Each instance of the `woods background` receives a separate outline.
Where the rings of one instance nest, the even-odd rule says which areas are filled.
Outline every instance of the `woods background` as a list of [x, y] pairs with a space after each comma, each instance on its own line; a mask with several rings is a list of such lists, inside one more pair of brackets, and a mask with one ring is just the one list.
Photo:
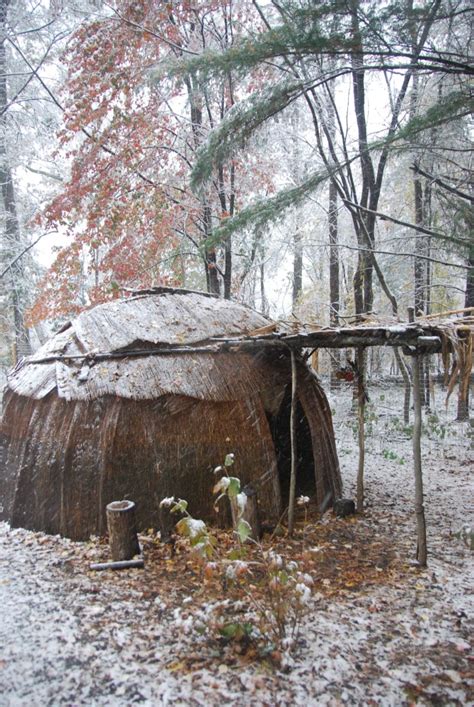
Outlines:
[[[334, 325], [371, 318], [406, 318], [406, 307], [414, 304], [418, 316], [474, 305], [472, 134], [472, 5], [462, 0], [371, 2], [352, 0], [272, 2], [207, 0], [162, 3], [151, 0], [100, 2], [1, 0], [0, 91], [1, 248], [0, 253], [0, 365], [5, 369], [34, 348], [68, 318], [87, 307], [147, 286], [170, 285], [206, 290], [238, 299], [272, 315]], [[376, 353], [369, 362], [374, 373], [403, 373], [403, 361]], [[342, 362], [336, 353], [322, 365], [337, 371]]]

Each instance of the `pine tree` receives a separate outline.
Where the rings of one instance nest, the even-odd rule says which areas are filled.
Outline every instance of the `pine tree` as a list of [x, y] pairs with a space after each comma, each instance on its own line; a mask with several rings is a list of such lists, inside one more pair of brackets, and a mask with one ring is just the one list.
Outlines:
[[[298, 204], [323, 183], [330, 180], [351, 217], [358, 246], [358, 264], [354, 278], [356, 313], [360, 316], [371, 313], [373, 306], [373, 277], [375, 273], [393, 308], [397, 313], [397, 300], [391, 294], [376, 257], [376, 229], [379, 203], [390, 156], [406, 148], [409, 142], [437, 126], [463, 120], [473, 107], [472, 95], [464, 79], [474, 72], [464, 53], [443, 43], [443, 28], [449, 24], [452, 38], [473, 18], [468, 2], [451, 3], [437, 0], [418, 6], [410, 0], [388, 4], [348, 0], [319, 3], [292, 0], [271, 5], [256, 3], [265, 29], [238, 42], [227, 52], [208, 52], [198, 57], [159, 66], [158, 74], [183, 75], [189, 72], [211, 82], [227, 71], [244, 72], [268, 62], [279, 68], [281, 80], [253, 94], [245, 101], [232, 108], [201, 149], [193, 173], [194, 187], [202, 187], [216, 166], [238, 153], [262, 125], [299, 99], [304, 100], [312, 115], [315, 136], [323, 164], [301, 184], [242, 211], [214, 234], [218, 239], [238, 230], [251, 227], [258, 229], [270, 220], [279, 218], [283, 210]], [[407, 121], [406, 112], [413, 78], [427, 71], [438, 77], [449, 75], [453, 79], [451, 91]], [[375, 74], [385, 78], [389, 88], [390, 114], [381, 137], [372, 140], [369, 132], [373, 132], [367, 102], [367, 80]], [[356, 128], [355, 147], [345, 134], [337, 107], [334, 88], [337, 78], [351, 82]], [[337, 140], [332, 136], [323, 98], [328, 95], [336, 108]]]

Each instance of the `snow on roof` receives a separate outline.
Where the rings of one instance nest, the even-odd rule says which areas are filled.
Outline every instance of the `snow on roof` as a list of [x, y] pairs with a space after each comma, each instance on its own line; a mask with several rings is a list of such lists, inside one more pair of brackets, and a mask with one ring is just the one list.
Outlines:
[[233, 399], [238, 394], [258, 389], [269, 382], [265, 364], [244, 353], [233, 361], [223, 354], [202, 358], [188, 354], [177, 356], [129, 358], [100, 362], [70, 359], [39, 363], [34, 363], [49, 356], [73, 357], [96, 352], [111, 352], [158, 347], [204, 344], [214, 337], [241, 336], [269, 324], [271, 320], [248, 307], [232, 301], [213, 298], [203, 294], [176, 290], [137, 295], [128, 299], [105, 303], [82, 313], [31, 356], [18, 365], [8, 377], [8, 387], [17, 394], [39, 399], [57, 388], [59, 396], [68, 399], [91, 399], [108, 394], [135, 399], [154, 398], [167, 393], [216, 400]]

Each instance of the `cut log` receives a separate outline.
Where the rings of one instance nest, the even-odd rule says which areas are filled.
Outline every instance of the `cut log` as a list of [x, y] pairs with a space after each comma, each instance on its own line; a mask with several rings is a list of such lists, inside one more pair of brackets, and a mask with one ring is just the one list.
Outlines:
[[113, 570], [118, 570], [134, 568], [144, 568], [144, 562], [143, 558], [139, 558], [133, 560], [112, 562], [98, 563], [90, 563], [90, 570], [101, 571], [110, 569]]
[[258, 541], [261, 536], [261, 531], [258, 511], [257, 492], [248, 484], [239, 495], [244, 494], [245, 500], [243, 509], [240, 497], [231, 498], [230, 502], [233, 526], [236, 530], [240, 520], [246, 521], [249, 525], [252, 531], [251, 536], [254, 540]]
[[115, 501], [107, 505], [106, 510], [110, 549], [113, 561], [127, 561], [132, 559], [136, 555], [140, 554], [140, 549], [137, 535], [135, 517], [135, 503], [128, 500]]

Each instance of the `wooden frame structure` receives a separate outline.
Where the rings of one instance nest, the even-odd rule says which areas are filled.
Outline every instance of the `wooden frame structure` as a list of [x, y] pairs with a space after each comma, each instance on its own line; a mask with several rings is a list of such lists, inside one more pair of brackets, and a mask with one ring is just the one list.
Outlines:
[[[216, 364], [222, 354], [248, 355], [260, 352], [282, 354], [291, 361], [291, 399], [290, 430], [291, 450], [289, 532], [293, 531], [294, 517], [293, 513], [296, 470], [296, 407], [298, 378], [296, 371], [304, 350], [333, 349], [356, 349], [360, 354], [368, 347], [397, 347], [412, 358], [412, 378], [414, 393], [414, 412], [413, 445], [415, 481], [415, 508], [417, 521], [418, 541], [417, 561], [424, 567], [427, 559], [425, 522], [424, 518], [421, 446], [420, 359], [427, 354], [442, 354], [446, 372], [451, 368], [451, 374], [447, 376], [449, 394], [458, 377], [466, 391], [471, 372], [474, 334], [474, 316], [469, 316], [473, 308], [415, 320], [411, 311], [409, 323], [395, 322], [381, 323], [370, 321], [354, 325], [334, 328], [294, 322], [271, 322], [239, 336], [214, 336], [186, 341], [179, 337], [179, 344], [172, 338], [154, 344], [120, 347], [110, 350], [100, 350], [108, 340], [104, 337], [100, 348], [90, 351], [76, 348], [67, 353], [51, 350], [32, 356], [29, 361], [40, 369], [45, 365], [55, 363], [78, 367], [77, 386], [89, 376], [93, 377], [96, 364], [122, 360], [126, 363], [140, 358], [193, 356], [200, 355], [215, 357]], [[363, 500], [364, 433], [363, 428], [363, 384], [358, 380], [359, 413], [359, 446], [358, 501]], [[167, 294], [171, 288], [159, 288], [148, 294]], [[363, 501], [357, 504], [360, 511]], [[452, 315], [462, 315], [453, 320]]]

